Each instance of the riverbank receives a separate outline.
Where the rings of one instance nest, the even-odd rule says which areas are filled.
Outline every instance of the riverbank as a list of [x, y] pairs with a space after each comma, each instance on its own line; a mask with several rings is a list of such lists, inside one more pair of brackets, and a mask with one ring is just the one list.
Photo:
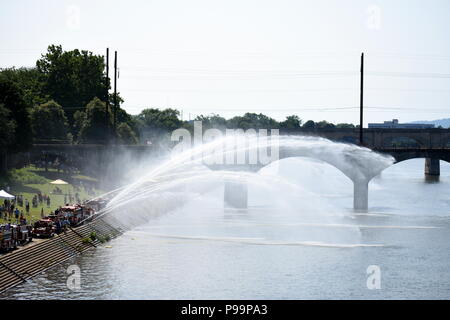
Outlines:
[[[23, 200], [22, 205], [17, 204], [17, 208], [22, 212], [27, 221], [35, 221], [40, 219], [43, 211], [45, 217], [62, 205], [63, 206], [67, 203], [74, 203], [77, 197], [82, 202], [105, 192], [97, 188], [98, 179], [84, 175], [79, 172], [67, 173], [51, 168], [47, 170], [31, 165], [23, 168], [10, 170], [5, 176], [0, 177], [0, 184], [1, 188], [16, 196], [22, 196]], [[40, 194], [48, 196], [50, 200], [49, 206], [45, 201], [38, 201], [36, 206], [32, 206], [32, 198]], [[5, 218], [4, 214], [0, 219], [0, 224], [11, 222], [15, 222], [15, 216]], [[61, 179], [67, 182], [67, 185], [62, 185], [56, 186], [49, 183], [57, 179]], [[30, 209], [27, 213], [25, 203], [27, 199], [30, 204]], [[62, 191], [58, 192], [57, 186]], [[70, 201], [71, 196], [73, 201]]]
[[[112, 217], [98, 217], [94, 214], [90, 220], [76, 227], [67, 226], [66, 230], [59, 233], [48, 239], [34, 239], [31, 243], [4, 255], [0, 257], [0, 293], [19, 284], [24, 282], [40, 273], [61, 263], [90, 249], [94, 249], [98, 246], [115, 238], [122, 234], [132, 226], [124, 226], [120, 221]], [[100, 205], [96, 204], [97, 212], [103, 208], [113, 195], [113, 192], [105, 195], [104, 201]]]
[[23, 248], [0, 257], [0, 293], [19, 284], [24, 282], [40, 273], [90, 249], [93, 249], [105, 242], [117, 237], [123, 233], [126, 229], [121, 223], [115, 220], [111, 219], [107, 222], [100, 218], [76, 228], [70, 228], [66, 231], [51, 238], [43, 241], [39, 241]]

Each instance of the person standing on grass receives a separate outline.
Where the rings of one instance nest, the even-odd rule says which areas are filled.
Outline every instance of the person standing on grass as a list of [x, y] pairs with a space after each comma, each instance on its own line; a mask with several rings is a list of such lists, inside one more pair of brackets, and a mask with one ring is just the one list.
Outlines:
[[30, 206], [28, 200], [26, 200], [26, 211], [28, 215], [30, 211]]

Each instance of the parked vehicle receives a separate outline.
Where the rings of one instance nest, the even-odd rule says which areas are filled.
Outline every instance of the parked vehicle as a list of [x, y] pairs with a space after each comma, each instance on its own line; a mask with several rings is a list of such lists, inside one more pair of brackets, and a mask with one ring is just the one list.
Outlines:
[[1, 226], [0, 229], [0, 251], [5, 252], [7, 252], [13, 250], [17, 248], [17, 231], [14, 227], [10, 226]]
[[80, 222], [89, 221], [89, 217], [90, 219], [94, 213], [94, 210], [90, 207], [83, 205], [76, 204], [78, 205], [69, 205], [61, 207], [57, 210], [56, 210], [54, 215], [50, 215], [47, 217], [55, 222], [67, 220], [71, 227], [76, 227]]
[[33, 230], [33, 237], [42, 237], [49, 238], [54, 236], [55, 232], [55, 226], [53, 221], [49, 219], [42, 219], [34, 223]]
[[27, 243], [32, 241], [32, 227], [29, 225], [21, 225], [19, 226], [15, 226], [15, 228], [17, 232], [17, 240], [21, 245], [25, 245]]

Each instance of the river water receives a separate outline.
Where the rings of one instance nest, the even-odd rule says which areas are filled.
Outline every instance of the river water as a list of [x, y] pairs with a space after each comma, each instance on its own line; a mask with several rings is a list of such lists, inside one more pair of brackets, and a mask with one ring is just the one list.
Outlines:
[[[223, 209], [223, 190], [219, 188], [194, 199], [181, 208], [152, 220], [146, 225], [132, 230], [100, 247], [50, 270], [35, 278], [0, 295], [4, 299], [446, 299], [450, 298], [450, 165], [441, 161], [441, 176], [438, 184], [424, 181], [424, 159], [414, 159], [394, 165], [372, 180], [369, 186], [369, 213], [354, 213], [352, 209], [352, 183], [341, 173], [329, 165], [305, 159], [288, 159], [280, 161], [279, 174], [301, 185], [304, 191], [290, 196], [291, 200], [280, 200], [281, 194], [287, 192], [274, 186], [269, 193], [249, 187], [249, 209], [244, 211]], [[67, 266], [77, 264], [81, 271], [81, 288], [76, 291], [67, 288]], [[369, 289], [367, 268], [374, 265], [378, 268], [380, 289]]]

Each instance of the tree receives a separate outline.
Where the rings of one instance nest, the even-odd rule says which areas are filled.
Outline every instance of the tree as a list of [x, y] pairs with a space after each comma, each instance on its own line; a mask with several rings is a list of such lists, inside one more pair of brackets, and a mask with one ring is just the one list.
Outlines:
[[30, 129], [30, 123], [28, 107], [23, 97], [23, 93], [17, 85], [0, 74], [0, 104], [10, 111], [8, 118], [2, 118], [2, 121], [7, 121], [5, 122], [13, 121], [15, 125], [14, 138], [7, 146], [7, 151], [14, 152], [27, 150], [32, 144], [32, 132]]
[[[89, 102], [84, 111], [77, 110], [74, 114], [73, 132], [77, 134], [76, 139], [77, 143], [107, 143], [113, 130], [113, 109], [109, 108], [106, 114], [106, 104], [96, 97], [93, 100]], [[117, 112], [117, 127], [116, 131], [118, 142], [128, 144], [135, 144], [138, 140], [138, 131], [137, 122], [135, 118], [129, 114], [119, 106]]]
[[310, 130], [312, 130], [316, 128], [316, 125], [314, 121], [313, 120], [309, 120], [303, 124], [302, 128]]
[[316, 128], [321, 129], [328, 129], [335, 128], [335, 125], [334, 124], [329, 122], [325, 120], [323, 120], [321, 121], [316, 123]]
[[110, 112], [107, 115], [106, 110], [106, 104], [96, 97], [86, 105], [85, 116], [81, 113], [77, 113], [77, 122], [84, 119], [80, 131], [78, 135], [78, 141], [85, 143], [105, 143], [109, 139], [108, 132], [108, 128], [105, 119], [109, 119], [109, 126], [112, 127], [112, 118]]
[[94, 97], [99, 97], [104, 101], [106, 98], [106, 78], [104, 74], [105, 65], [103, 56], [95, 55], [88, 51], [75, 49], [71, 51], [63, 51], [61, 46], [50, 45], [46, 53], [36, 63], [37, 70], [42, 76], [44, 83], [42, 92], [63, 106], [70, 124], [73, 125], [74, 115], [75, 111], [82, 110]]
[[[123, 109], [119, 106], [117, 112], [117, 122], [118, 126], [117, 127], [117, 131], [119, 128], [119, 124], [124, 123], [126, 123], [129, 128], [133, 131], [135, 137], [139, 137], [139, 122], [137, 118], [137, 116], [133, 116], [129, 114]], [[123, 101], [122, 98], [121, 101]]]
[[33, 108], [30, 115], [33, 133], [37, 139], [67, 139], [68, 128], [67, 119], [64, 112], [63, 108], [57, 103], [53, 100]]
[[0, 104], [0, 119], [2, 119], [2, 124], [0, 127], [0, 150], [5, 150], [10, 144], [14, 143], [15, 135], [16, 124], [14, 120], [12, 119], [11, 118], [11, 111], [2, 104]]
[[80, 134], [81, 130], [85, 124], [86, 120], [86, 113], [87, 112], [78, 110], [74, 114], [74, 119], [72, 132], [74, 132], [74, 139], [77, 140], [80, 138]]
[[285, 121], [284, 121], [279, 124], [280, 126], [280, 128], [289, 129], [296, 129], [301, 127], [302, 120], [296, 115], [290, 115], [292, 116], [287, 116]]
[[29, 106], [35, 106], [44, 103], [50, 99], [43, 94], [43, 78], [40, 72], [35, 68], [26, 68], [22, 67], [17, 69], [13, 67], [0, 70], [1, 76], [11, 81], [21, 90], [25, 103]]
[[209, 115], [208, 116], [200, 115], [195, 118], [195, 121], [200, 121], [202, 122], [202, 126], [204, 129], [213, 128], [217, 128], [221, 129], [226, 128], [227, 120], [219, 115], [214, 113]]
[[141, 112], [136, 119], [138, 123], [142, 136], [146, 139], [154, 140], [160, 138], [168, 133], [181, 127], [182, 123], [179, 117], [180, 114], [178, 110], [173, 109], [169, 108], [167, 109], [161, 110], [154, 108], [149, 108], [141, 111]]
[[123, 122], [118, 125], [117, 130], [117, 134], [119, 143], [124, 144], [137, 144], [138, 140], [135, 133], [127, 123]]
[[355, 128], [355, 125], [350, 123], [340, 123], [336, 125], [336, 128]]
[[262, 113], [258, 114], [254, 113], [245, 113], [244, 116], [237, 116], [232, 118], [227, 121], [227, 128], [240, 128], [245, 130], [250, 128], [257, 129], [261, 128], [266, 129], [274, 129], [279, 127], [278, 122], [274, 119], [262, 114]]

